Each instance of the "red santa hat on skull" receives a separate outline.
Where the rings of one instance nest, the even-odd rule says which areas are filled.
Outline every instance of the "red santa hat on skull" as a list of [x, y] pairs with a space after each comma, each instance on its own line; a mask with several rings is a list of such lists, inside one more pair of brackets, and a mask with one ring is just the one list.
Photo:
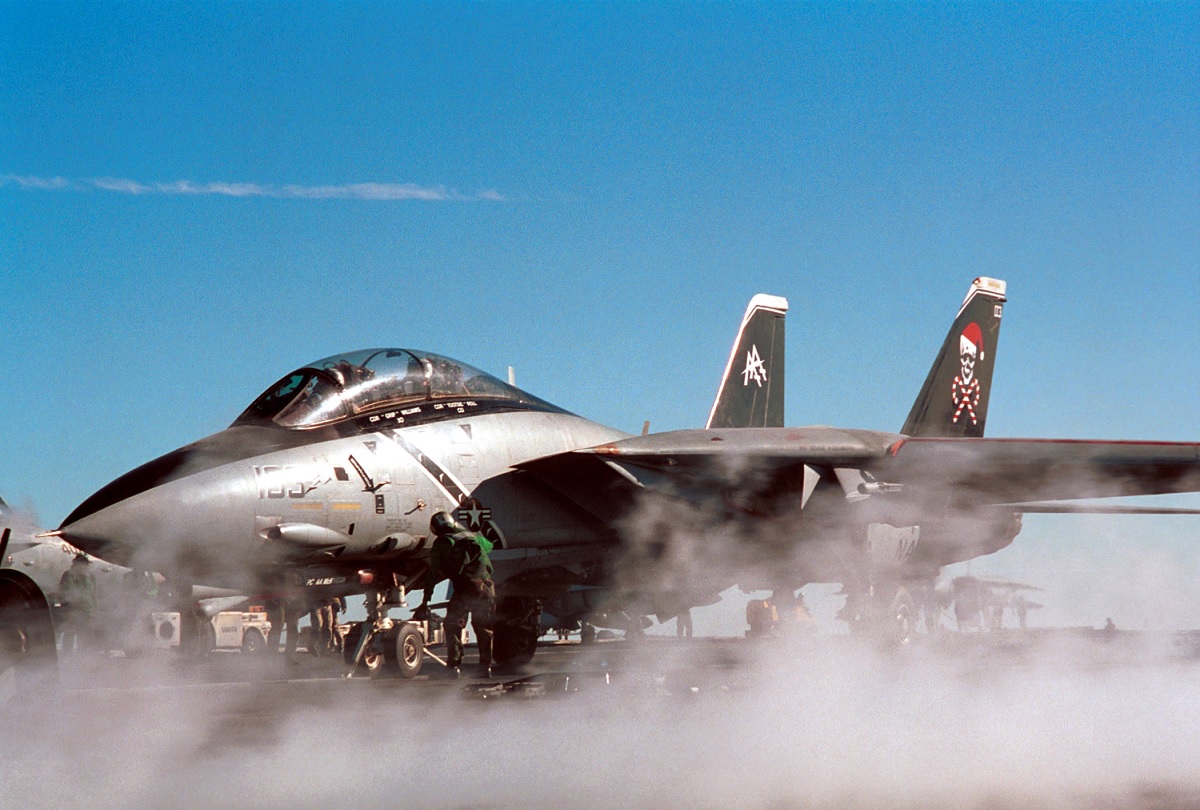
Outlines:
[[977, 323], [971, 322], [964, 329], [960, 337], [960, 354], [968, 354], [979, 359], [983, 358], [982, 332]]

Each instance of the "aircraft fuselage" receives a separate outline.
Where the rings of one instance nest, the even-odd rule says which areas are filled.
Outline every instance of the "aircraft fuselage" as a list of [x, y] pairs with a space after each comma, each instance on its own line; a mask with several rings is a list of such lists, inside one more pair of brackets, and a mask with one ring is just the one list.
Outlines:
[[[94, 503], [120, 498], [89, 513], [87, 501], [62, 527], [66, 537], [111, 559], [149, 570], [162, 570], [198, 582], [218, 580], [236, 587], [255, 587], [255, 580], [283, 563], [361, 567], [419, 554], [429, 543], [429, 515], [440, 509], [455, 511], [466, 525], [491, 537], [504, 550], [587, 544], [613, 539], [604, 527], [544, 492], [524, 484], [512, 464], [623, 438], [627, 435], [567, 413], [525, 412], [454, 416], [426, 425], [388, 427], [329, 438], [312, 435], [312, 441], [288, 447], [298, 438], [282, 428], [235, 426], [159, 459], [117, 480], [95, 496]], [[487, 502], [481, 504], [472, 495], [487, 480]]]

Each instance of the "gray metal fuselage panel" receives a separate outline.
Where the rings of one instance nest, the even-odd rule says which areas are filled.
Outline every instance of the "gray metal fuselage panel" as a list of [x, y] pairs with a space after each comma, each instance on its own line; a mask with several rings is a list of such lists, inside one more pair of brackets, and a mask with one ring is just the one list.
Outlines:
[[[344, 566], [372, 560], [393, 552], [418, 552], [427, 545], [429, 517], [437, 510], [469, 509], [495, 526], [507, 548], [576, 544], [598, 538], [601, 529], [581, 520], [577, 510], [513, 471], [513, 463], [623, 438], [627, 435], [569, 414], [535, 412], [478, 415], [319, 441], [229, 463], [134, 497], [177, 497], [171, 528], [158, 526], [159, 545], [166, 533], [181, 532], [176, 548], [196, 542], [193, 532], [220, 528], [208, 538], [215, 553], [199, 567], [219, 571], [236, 561], [253, 566], [288, 560]], [[253, 503], [227, 504], [222, 517], [212, 514], [213, 502], [185, 495], [199, 485], [218, 492], [236, 481], [253, 482], [247, 493]]]

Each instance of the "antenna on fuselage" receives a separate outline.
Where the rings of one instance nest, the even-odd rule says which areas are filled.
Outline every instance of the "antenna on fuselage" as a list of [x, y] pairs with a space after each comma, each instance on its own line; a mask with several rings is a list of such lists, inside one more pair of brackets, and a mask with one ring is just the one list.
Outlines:
[[511, 386], [516, 387], [515, 376], [515, 372], [514, 367], [510, 365], [508, 368], [508, 384]]

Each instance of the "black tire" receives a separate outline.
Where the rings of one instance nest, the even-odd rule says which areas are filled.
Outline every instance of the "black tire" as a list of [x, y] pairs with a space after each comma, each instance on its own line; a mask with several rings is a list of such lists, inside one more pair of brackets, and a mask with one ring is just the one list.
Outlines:
[[584, 624], [580, 632], [581, 644], [586, 645], [591, 645], [597, 643], [597, 631], [595, 627], [589, 624]]
[[[347, 666], [353, 665], [356, 651], [364, 629], [362, 622], [352, 622], [344, 638], [343, 659]], [[375, 674], [384, 666], [384, 656], [376, 651], [368, 649], [365, 653], [360, 666], [360, 671], [365, 670], [367, 674]]]
[[498, 624], [494, 627], [493, 650], [493, 661], [502, 668], [513, 668], [527, 665], [533, 658], [537, 648], [538, 634], [536, 629], [506, 624]]
[[385, 636], [384, 673], [392, 677], [407, 679], [415, 677], [421, 670], [424, 654], [424, 640], [419, 630], [411, 624], [403, 623]]
[[55, 631], [51, 609], [39, 587], [29, 577], [10, 569], [0, 569], [0, 628], [5, 629], [0, 641], [0, 671], [11, 669], [20, 684], [14, 694], [18, 696], [29, 694], [22, 690], [56, 686], [59, 678]]
[[262, 633], [256, 628], [250, 628], [244, 632], [242, 639], [241, 648], [242, 653], [249, 655], [258, 656], [264, 654], [266, 650], [266, 640]]

